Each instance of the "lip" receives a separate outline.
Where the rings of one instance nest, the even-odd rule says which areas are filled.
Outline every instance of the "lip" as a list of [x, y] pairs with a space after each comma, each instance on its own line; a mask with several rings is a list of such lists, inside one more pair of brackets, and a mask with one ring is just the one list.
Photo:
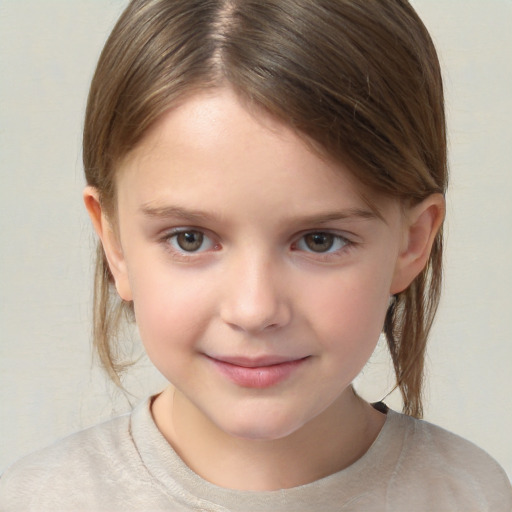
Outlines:
[[237, 385], [241, 387], [260, 389], [268, 388], [276, 385], [287, 379], [304, 364], [309, 357], [293, 358], [285, 358], [278, 356], [268, 356], [255, 358], [237, 357], [217, 357], [207, 356], [219, 372]]

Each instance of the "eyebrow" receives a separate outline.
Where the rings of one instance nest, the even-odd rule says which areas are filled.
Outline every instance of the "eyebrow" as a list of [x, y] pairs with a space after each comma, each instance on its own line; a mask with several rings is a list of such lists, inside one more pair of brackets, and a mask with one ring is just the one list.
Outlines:
[[[295, 218], [291, 219], [294, 223], [301, 224], [319, 225], [338, 220], [371, 220], [378, 219], [383, 220], [382, 216], [377, 212], [369, 209], [355, 208], [349, 208], [344, 210], [327, 212]], [[193, 210], [177, 206], [154, 206], [148, 204], [141, 206], [140, 210], [143, 214], [149, 217], [167, 219], [165, 218], [181, 219], [191, 222], [214, 221], [218, 218], [209, 212], [198, 210]]]
[[351, 208], [343, 210], [323, 213], [316, 215], [300, 217], [295, 220], [299, 223], [319, 225], [333, 221], [342, 220], [369, 220], [380, 219], [381, 217], [378, 213], [368, 209], [369, 210], [358, 208]]
[[192, 210], [176, 206], [166, 206], [160, 207], [148, 205], [143, 205], [139, 210], [146, 216], [165, 219], [166, 218], [177, 218], [193, 222], [209, 220], [210, 221], [215, 220], [215, 216], [207, 212], [196, 210]]

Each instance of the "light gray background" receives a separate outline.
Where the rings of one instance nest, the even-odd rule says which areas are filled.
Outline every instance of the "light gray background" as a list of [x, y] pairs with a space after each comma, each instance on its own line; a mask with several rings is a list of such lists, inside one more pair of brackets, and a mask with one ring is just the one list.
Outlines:
[[[117, 0], [0, 0], [0, 245], [0, 471], [21, 456], [71, 432], [128, 409], [127, 401], [109, 385], [91, 360], [90, 335], [91, 260], [93, 251], [93, 235], [80, 200], [83, 183], [80, 155], [81, 126], [88, 85], [103, 42], [126, 1]], [[512, 140], [510, 126], [512, 110], [512, 0], [414, 0], [414, 4], [435, 38], [445, 72], [450, 142], [451, 187], [448, 200], [446, 280], [444, 297], [429, 349], [426, 419], [456, 432], [488, 450], [512, 476], [512, 409], [510, 405], [512, 392], [512, 298]], [[368, 400], [379, 400], [391, 386], [391, 372], [382, 343], [356, 384]], [[136, 399], [162, 387], [162, 380], [144, 360], [130, 377], [128, 384]], [[387, 400], [391, 406], [400, 407], [396, 393]]]

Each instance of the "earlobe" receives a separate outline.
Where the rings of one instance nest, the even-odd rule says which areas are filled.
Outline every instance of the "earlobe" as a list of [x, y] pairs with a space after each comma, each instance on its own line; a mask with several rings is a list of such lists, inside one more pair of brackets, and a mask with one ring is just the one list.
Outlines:
[[99, 199], [99, 191], [94, 187], [88, 186], [84, 189], [83, 196], [84, 202], [94, 228], [101, 241], [110, 269], [115, 281], [115, 285], [119, 295], [124, 301], [132, 301], [132, 295], [127, 272], [125, 260], [119, 238], [106, 214], [104, 212]]
[[404, 235], [404, 245], [398, 258], [390, 292], [392, 296], [406, 289], [424, 268], [429, 258], [433, 243], [444, 219], [445, 213], [445, 200], [442, 194], [432, 194], [420, 203], [409, 209], [406, 215], [406, 223]]

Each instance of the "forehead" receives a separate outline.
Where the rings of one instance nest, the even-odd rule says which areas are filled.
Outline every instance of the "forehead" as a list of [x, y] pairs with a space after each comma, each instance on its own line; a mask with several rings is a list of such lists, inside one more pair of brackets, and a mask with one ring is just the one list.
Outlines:
[[358, 182], [347, 166], [324, 156], [291, 128], [260, 110], [249, 108], [229, 87], [201, 92], [187, 99], [160, 117], [136, 148], [124, 159], [117, 175], [117, 186], [120, 198], [128, 192], [140, 203], [165, 203], [170, 198], [202, 203], [212, 202], [221, 195], [224, 202], [230, 197], [244, 196], [248, 207], [251, 203], [258, 209], [279, 199], [286, 200], [288, 209], [297, 211], [309, 207], [315, 209], [322, 208], [324, 203], [342, 201], [348, 207], [358, 207], [363, 202], [372, 209], [380, 209], [382, 200]]

